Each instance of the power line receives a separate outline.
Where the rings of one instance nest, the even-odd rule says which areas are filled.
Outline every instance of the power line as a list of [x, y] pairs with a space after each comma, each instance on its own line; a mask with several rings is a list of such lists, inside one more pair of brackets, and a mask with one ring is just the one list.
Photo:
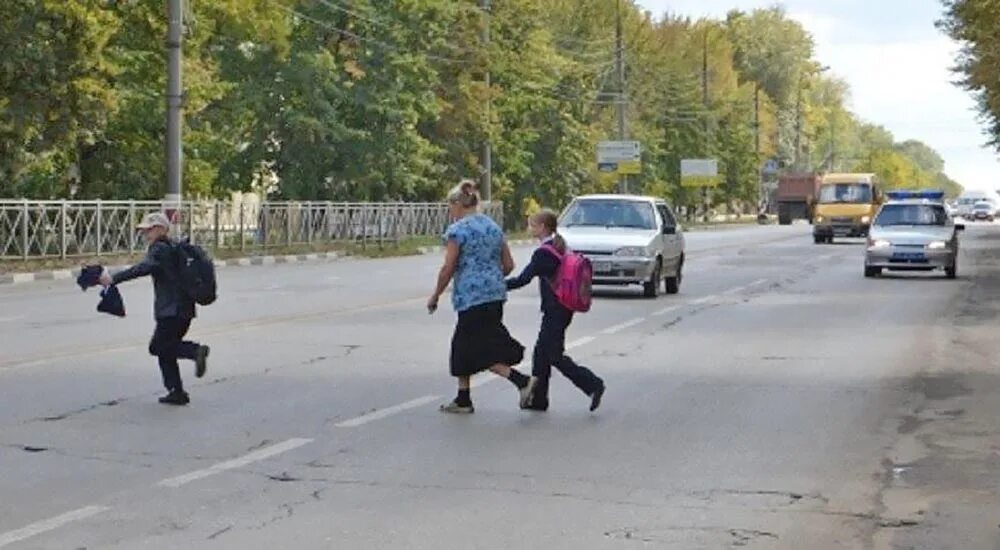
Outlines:
[[[273, 5], [297, 18], [328, 30], [333, 31], [362, 42], [377, 46], [385, 50], [400, 53], [417, 53], [405, 51], [399, 47], [374, 39], [362, 36], [348, 30], [337, 27], [330, 23], [310, 16], [283, 5], [273, 0], [271, 1]], [[464, 60], [444, 57], [424, 52], [422, 55], [426, 58], [452, 64], [465, 65], [469, 63]]]
[[327, 0], [316, 0], [323, 5], [361, 20], [383, 28], [389, 28], [389, 24], [385, 22], [370, 18], [362, 15], [356, 12], [334, 3]]

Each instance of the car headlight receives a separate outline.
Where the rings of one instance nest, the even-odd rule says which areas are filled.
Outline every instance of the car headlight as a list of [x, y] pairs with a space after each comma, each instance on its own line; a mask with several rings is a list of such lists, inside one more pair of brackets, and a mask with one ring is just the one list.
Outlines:
[[645, 257], [647, 254], [645, 248], [641, 247], [622, 247], [615, 251], [614, 256], [634, 257]]
[[815, 221], [818, 223], [823, 223], [825, 220], [826, 219], [822, 216], [816, 216]]
[[939, 250], [947, 248], [947, 243], [944, 241], [935, 241], [928, 244], [926, 248], [933, 250]]
[[892, 242], [882, 239], [870, 241], [869, 248], [886, 248], [892, 246]]
[[869, 216], [862, 216], [860, 220], [862, 224], [866, 224], [870, 223], [871, 219], [871, 217]]

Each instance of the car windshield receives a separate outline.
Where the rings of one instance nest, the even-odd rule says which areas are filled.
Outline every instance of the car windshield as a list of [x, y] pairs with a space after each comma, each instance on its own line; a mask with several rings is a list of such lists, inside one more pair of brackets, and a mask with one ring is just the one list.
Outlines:
[[654, 210], [651, 204], [644, 202], [608, 199], [588, 199], [576, 201], [568, 208], [561, 222], [564, 227], [583, 226], [590, 226], [630, 228], [652, 230], [656, 229]]
[[872, 200], [872, 193], [871, 186], [867, 184], [855, 184], [845, 183], [843, 184], [828, 184], [821, 187], [818, 201], [825, 204], [836, 203], [870, 203]]
[[949, 217], [941, 205], [926, 205], [916, 204], [910, 205], [898, 204], [896, 205], [886, 205], [880, 212], [875, 221], [875, 226], [945, 226]]

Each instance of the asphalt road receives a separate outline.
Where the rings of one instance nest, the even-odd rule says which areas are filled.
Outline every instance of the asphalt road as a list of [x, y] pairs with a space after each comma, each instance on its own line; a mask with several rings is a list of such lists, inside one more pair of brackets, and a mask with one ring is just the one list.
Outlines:
[[[151, 328], [151, 284], [141, 281], [122, 287], [130, 317], [122, 321], [95, 313], [96, 292], [82, 293], [68, 281], [0, 288], [0, 548], [78, 549], [273, 548], [531, 549], [628, 548], [1000, 548], [996, 515], [1000, 509], [994, 402], [1000, 385], [991, 369], [997, 311], [985, 305], [1000, 294], [1000, 228], [969, 227], [959, 282], [915, 276], [863, 279], [860, 243], [814, 247], [807, 226], [750, 228], [690, 234], [687, 275], [680, 295], [646, 301], [635, 290], [602, 292], [592, 312], [578, 317], [570, 331], [571, 354], [607, 379], [605, 406], [591, 415], [587, 399], [556, 375], [552, 383], [552, 406], [546, 414], [519, 411], [510, 384], [484, 375], [472, 392], [478, 412], [470, 417], [444, 416], [436, 408], [455, 392], [445, 361], [454, 316], [444, 308], [432, 317], [422, 308], [441, 259], [425, 257], [223, 269], [220, 303], [203, 310], [191, 335], [214, 347], [208, 377], [196, 382], [188, 364], [183, 372], [194, 403], [183, 409], [158, 405], [159, 373], [145, 349]], [[507, 324], [523, 343], [532, 345], [539, 316], [533, 288], [511, 296]]]

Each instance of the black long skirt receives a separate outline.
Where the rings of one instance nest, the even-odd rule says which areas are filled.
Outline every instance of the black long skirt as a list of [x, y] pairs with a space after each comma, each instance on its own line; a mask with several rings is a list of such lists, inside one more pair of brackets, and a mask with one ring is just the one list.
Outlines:
[[458, 319], [451, 344], [450, 371], [452, 376], [469, 376], [483, 371], [497, 364], [512, 366], [518, 364], [523, 360], [525, 347], [512, 337], [503, 323], [503, 301], [497, 301], [475, 306], [458, 314]]

